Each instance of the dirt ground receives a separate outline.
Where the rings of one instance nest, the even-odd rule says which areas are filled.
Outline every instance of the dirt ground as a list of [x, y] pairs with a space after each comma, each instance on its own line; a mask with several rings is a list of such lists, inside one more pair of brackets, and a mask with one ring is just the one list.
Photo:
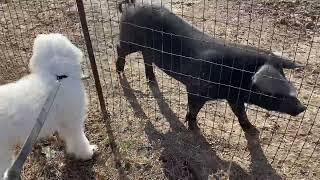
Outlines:
[[[112, 116], [107, 122], [102, 119], [88, 60], [83, 65], [84, 72], [92, 77], [85, 82], [90, 102], [88, 117], [86, 124], [86, 132], [91, 142], [99, 145], [99, 152], [93, 160], [82, 162], [65, 155], [63, 143], [55, 136], [37, 144], [26, 165], [23, 174], [23, 179], [320, 179], [320, 118], [318, 114], [320, 98], [320, 85], [318, 85], [320, 69], [319, 61], [320, 57], [320, 6], [318, 0], [305, 1], [301, 0], [247, 0], [243, 1], [201, 0], [168, 0], [162, 2], [171, 10], [205, 32], [225, 40], [280, 52], [300, 64], [305, 65], [302, 69], [286, 72], [287, 76], [299, 91], [299, 98], [309, 109], [297, 117], [266, 111], [255, 106], [247, 106], [248, 117], [260, 131], [260, 137], [246, 137], [227, 104], [223, 101], [207, 103], [198, 116], [201, 132], [189, 132], [184, 121], [187, 107], [186, 91], [184, 86], [155, 67], [158, 85], [149, 86], [145, 79], [143, 62], [140, 54], [133, 54], [128, 57], [124, 76], [119, 78], [114, 67], [118, 37], [119, 15], [116, 0], [88, 0], [84, 2], [92, 41], [108, 110]], [[57, 32], [64, 33], [76, 44], [86, 52], [85, 44], [81, 30], [75, 1], [67, 0], [31, 0], [27, 1], [17, 0], [0, 0], [0, 84], [8, 83], [21, 77], [28, 72], [27, 64], [32, 52], [32, 41], [38, 33]]]

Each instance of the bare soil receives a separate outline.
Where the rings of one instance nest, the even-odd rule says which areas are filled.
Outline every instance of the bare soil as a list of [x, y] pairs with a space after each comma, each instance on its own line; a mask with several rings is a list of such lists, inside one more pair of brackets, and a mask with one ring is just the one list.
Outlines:
[[[187, 107], [186, 91], [184, 86], [155, 67], [158, 85], [149, 86], [145, 78], [142, 56], [138, 53], [128, 56], [124, 77], [119, 77], [115, 71], [114, 63], [118, 38], [119, 14], [116, 0], [101, 1], [92, 0], [84, 2], [92, 41], [108, 110], [111, 116], [110, 120], [106, 121], [101, 117], [94, 83], [87, 58], [83, 66], [84, 72], [91, 75], [91, 79], [85, 81], [90, 101], [86, 130], [89, 140], [99, 146], [99, 152], [93, 160], [82, 162], [65, 155], [63, 143], [55, 136], [37, 144], [26, 165], [23, 174], [23, 179], [320, 179], [320, 151], [319, 147], [320, 131], [320, 118], [318, 114], [320, 98], [320, 86], [318, 85], [320, 69], [319, 59], [320, 39], [320, 6], [318, 0], [250, 0], [240, 1], [188, 0], [184, 1], [174, 0], [162, 2], [171, 10], [205, 32], [224, 40], [258, 47], [264, 49], [281, 52], [287, 57], [306, 67], [298, 70], [287, 71], [286, 75], [299, 91], [299, 99], [309, 107], [306, 112], [296, 117], [266, 111], [255, 106], [247, 106], [248, 117], [260, 131], [260, 137], [246, 137], [229, 107], [224, 101], [212, 101], [206, 104], [198, 116], [201, 132], [188, 132], [184, 119]], [[27, 64], [32, 52], [33, 40], [38, 33], [59, 32], [65, 34], [86, 53], [85, 43], [81, 30], [75, 1], [51, 0], [44, 1], [36, 0], [23, 1], [15, 0], [0, 0], [0, 85], [20, 78], [28, 72]]]

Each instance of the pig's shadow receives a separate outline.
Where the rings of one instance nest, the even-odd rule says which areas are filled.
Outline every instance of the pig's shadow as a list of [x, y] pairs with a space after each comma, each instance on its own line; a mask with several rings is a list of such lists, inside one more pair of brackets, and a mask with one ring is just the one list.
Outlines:
[[[163, 170], [168, 179], [218, 179], [225, 177], [229, 177], [229, 179], [282, 179], [271, 166], [268, 162], [262, 150], [258, 137], [254, 137], [246, 136], [248, 143], [248, 148], [250, 152], [252, 162], [251, 165], [251, 173], [247, 173], [244, 169], [234, 162], [230, 161], [226, 161], [217, 156], [216, 152], [212, 148], [203, 135], [198, 132], [190, 132], [173, 112], [165, 101], [160, 91], [157, 82], [149, 85], [153, 95], [155, 97], [161, 112], [169, 124], [171, 129], [165, 134], [158, 132], [154, 125], [148, 120], [145, 127], [145, 131], [151, 144], [157, 144], [153, 147], [163, 149], [160, 160], [162, 161]], [[141, 118], [149, 119], [146, 115], [137, 100], [125, 76], [119, 78], [124, 91], [124, 95], [128, 100], [134, 110], [135, 115]]]

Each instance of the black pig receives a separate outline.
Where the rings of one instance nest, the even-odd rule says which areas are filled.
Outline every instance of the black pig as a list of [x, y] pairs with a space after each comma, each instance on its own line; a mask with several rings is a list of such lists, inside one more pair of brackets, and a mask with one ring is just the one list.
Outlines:
[[158, 5], [140, 4], [132, 2], [126, 2], [125, 7], [122, 3], [118, 8], [122, 12], [120, 30], [119, 44], [117, 48], [118, 57], [116, 63], [117, 72], [123, 72], [125, 63], [125, 58], [128, 54], [141, 51], [144, 59], [146, 77], [151, 82], [155, 80], [152, 64], [157, 66], [170, 76], [183, 83], [186, 87], [188, 94], [188, 111], [186, 117], [189, 129], [197, 129], [196, 116], [207, 100], [226, 99], [244, 131], [251, 134], [255, 134], [259, 132], [249, 121], [246, 114], [244, 103], [254, 104], [271, 111], [276, 111], [289, 114], [295, 116], [306, 110], [306, 107], [298, 100], [296, 91], [292, 84], [288, 82], [282, 68], [291, 69], [301, 67], [294, 63], [270, 52], [247, 46], [228, 43], [212, 37], [202, 32], [171, 12], [166, 8]]

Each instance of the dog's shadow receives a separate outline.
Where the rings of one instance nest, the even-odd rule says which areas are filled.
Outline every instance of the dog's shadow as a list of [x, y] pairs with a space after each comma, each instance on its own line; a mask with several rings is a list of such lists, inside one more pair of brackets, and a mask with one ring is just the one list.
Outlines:
[[[30, 155], [31, 165], [37, 168], [31, 170], [36, 172], [29, 172], [30, 169], [26, 169], [21, 173], [22, 179], [28, 178], [35, 179], [51, 179], [72, 180], [70, 179], [83, 180], [92, 179], [95, 177], [95, 173], [93, 167], [99, 157], [98, 154], [95, 154], [92, 159], [85, 161], [81, 160], [77, 160], [74, 156], [68, 155], [65, 151], [65, 146], [62, 140], [61, 140], [56, 136], [52, 136], [47, 139], [42, 139], [34, 145], [33, 151]], [[53, 147], [52, 144], [56, 144]]]
[[62, 171], [62, 175], [61, 179], [64, 180], [76, 179], [79, 180], [86, 180], [95, 179], [95, 173], [93, 169], [94, 164], [95, 164], [98, 157], [99, 156], [94, 156], [93, 159], [86, 161], [77, 160], [73, 157], [66, 157], [65, 162], [65, 166], [62, 168], [61, 173]]
[[[43, 179], [76, 180], [85, 180], [96, 179], [97, 171], [96, 173], [94, 169], [94, 165], [99, 164], [105, 164], [106, 161], [97, 150], [91, 159], [85, 161], [76, 159], [73, 155], [68, 155], [65, 149], [65, 145], [63, 141], [58, 137], [58, 133], [57, 135], [51, 137], [51, 138], [42, 140], [36, 144], [34, 150], [31, 155], [33, 160], [41, 170], [38, 175], [37, 173], [32, 174], [32, 179], [39, 179], [40, 176], [42, 180]], [[118, 147], [110, 122], [110, 116], [107, 111], [106, 114], [102, 114], [102, 122], [106, 129], [107, 135], [108, 135], [109, 143], [105, 144], [110, 149], [113, 156], [114, 165], [118, 172], [118, 179], [123, 180], [129, 179], [126, 175], [124, 168], [121, 163], [123, 160]], [[48, 156], [52, 156], [56, 160], [52, 161], [48, 160]], [[56, 144], [54, 148], [47, 146], [51, 144]], [[48, 152], [45, 151], [45, 147], [50, 147]]]
[[[251, 173], [247, 172], [235, 162], [223, 160], [216, 153], [200, 132], [190, 132], [174, 113], [166, 102], [159, 89], [158, 84], [155, 82], [149, 85], [149, 86], [159, 106], [160, 111], [170, 125], [171, 130], [164, 134], [159, 132], [153, 124], [148, 120], [145, 127], [145, 131], [151, 144], [159, 144], [161, 149], [163, 150], [160, 157], [165, 175], [170, 179], [220, 179], [225, 177], [231, 179], [281, 179], [281, 178], [272, 167], [265, 156], [261, 147], [258, 137], [246, 136], [251, 157]], [[121, 76], [120, 79], [120, 83], [123, 87], [124, 95], [128, 100], [134, 110], [136, 116], [143, 118], [148, 119], [147, 115], [144, 113], [125, 76]]]

